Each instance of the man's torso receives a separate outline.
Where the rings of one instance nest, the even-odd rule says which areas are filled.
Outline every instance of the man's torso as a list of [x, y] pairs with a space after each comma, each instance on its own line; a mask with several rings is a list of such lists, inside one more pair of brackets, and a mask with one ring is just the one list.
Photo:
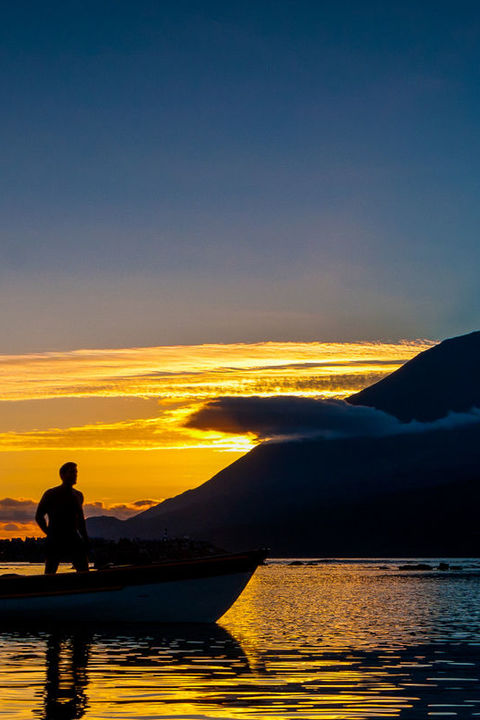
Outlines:
[[78, 537], [79, 521], [83, 513], [82, 509], [83, 497], [81, 493], [73, 488], [67, 487], [62, 485], [50, 489], [46, 491], [42, 499], [42, 507], [48, 516], [48, 537], [52, 539], [66, 539]]

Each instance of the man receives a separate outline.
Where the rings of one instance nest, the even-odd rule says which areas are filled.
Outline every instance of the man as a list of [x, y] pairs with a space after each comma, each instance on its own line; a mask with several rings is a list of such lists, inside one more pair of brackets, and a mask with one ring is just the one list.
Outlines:
[[45, 574], [55, 574], [61, 561], [66, 559], [71, 561], [77, 572], [88, 571], [88, 559], [87, 554], [88, 538], [83, 510], [83, 494], [73, 487], [77, 481], [77, 464], [72, 462], [66, 462], [59, 470], [62, 484], [46, 491], [41, 499], [36, 512], [35, 519], [38, 525], [47, 536]]

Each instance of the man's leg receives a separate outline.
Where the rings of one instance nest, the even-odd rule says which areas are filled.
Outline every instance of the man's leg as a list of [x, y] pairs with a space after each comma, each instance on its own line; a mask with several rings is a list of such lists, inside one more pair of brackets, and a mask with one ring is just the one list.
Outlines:
[[48, 551], [46, 555], [45, 566], [45, 574], [55, 574], [58, 568], [60, 560], [59, 555], [57, 552]]
[[77, 544], [77, 542], [72, 550], [72, 563], [74, 567], [77, 572], [85, 572], [89, 570], [88, 560], [88, 556], [83, 542]]

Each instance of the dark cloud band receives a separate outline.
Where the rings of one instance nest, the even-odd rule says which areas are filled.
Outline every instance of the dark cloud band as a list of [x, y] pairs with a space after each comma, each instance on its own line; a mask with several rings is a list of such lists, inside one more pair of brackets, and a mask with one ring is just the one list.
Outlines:
[[219, 431], [234, 434], [252, 433], [260, 439], [265, 440], [270, 439], [320, 437], [355, 437], [388, 435], [409, 432], [419, 432], [431, 429], [475, 422], [480, 422], [480, 411], [474, 409], [469, 413], [451, 414], [440, 420], [430, 423], [411, 422], [407, 424], [384, 412], [370, 407], [350, 405], [347, 401], [336, 399], [316, 399], [287, 396], [273, 397], [228, 397], [218, 398], [205, 404], [200, 410], [192, 414], [185, 425], [190, 428]]

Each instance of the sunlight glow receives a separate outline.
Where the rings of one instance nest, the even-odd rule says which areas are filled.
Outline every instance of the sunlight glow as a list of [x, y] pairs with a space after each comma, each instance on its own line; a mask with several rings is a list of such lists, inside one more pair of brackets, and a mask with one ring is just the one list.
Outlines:
[[[225, 396], [249, 397], [254, 396], [345, 397], [379, 380], [396, 369], [407, 360], [433, 344], [425, 339], [395, 343], [266, 343], [88, 350], [0, 356], [0, 379], [2, 390], [0, 401], [0, 467], [5, 495], [35, 497], [54, 482], [59, 465], [69, 458], [81, 463], [81, 483], [88, 501], [101, 501], [108, 505], [137, 501], [140, 497], [168, 497], [198, 485], [258, 444], [258, 438], [252, 433], [234, 434], [186, 427], [187, 419], [207, 402]], [[18, 534], [18, 528], [6, 516], [0, 526], [0, 534]], [[26, 518], [23, 528], [24, 535], [33, 530]]]
[[[32, 449], [129, 449], [210, 448], [214, 450], [246, 452], [256, 443], [252, 435], [228, 436], [219, 432], [207, 432], [184, 428], [186, 419], [206, 401], [221, 396], [260, 396], [291, 395], [307, 397], [343, 397], [368, 385], [396, 369], [408, 358], [431, 345], [427, 340], [392, 344], [370, 343], [274, 343], [186, 346], [105, 350], [80, 350], [69, 352], [0, 357], [0, 379], [3, 388], [0, 416], [8, 412], [8, 406], [32, 400], [38, 401], [35, 411], [28, 405], [31, 426], [25, 432], [0, 432], [0, 451], [20, 451]], [[39, 429], [35, 419], [42, 411], [42, 399], [87, 398], [99, 401], [108, 398], [155, 398], [159, 403], [156, 417], [125, 419], [108, 423], [95, 421], [95, 404], [92, 410], [92, 422], [76, 426]]]

